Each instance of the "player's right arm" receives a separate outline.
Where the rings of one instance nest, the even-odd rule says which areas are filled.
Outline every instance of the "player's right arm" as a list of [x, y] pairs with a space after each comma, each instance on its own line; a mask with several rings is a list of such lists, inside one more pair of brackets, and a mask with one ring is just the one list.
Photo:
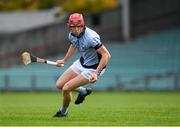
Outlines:
[[77, 50], [75, 46], [71, 44], [69, 47], [69, 48], [64, 58], [60, 60], [55, 61], [57, 62], [57, 66], [60, 67], [61, 67], [61, 65], [66, 63], [68, 60], [68, 59], [72, 58], [70, 57], [74, 55], [72, 54], [75, 54], [76, 50]]

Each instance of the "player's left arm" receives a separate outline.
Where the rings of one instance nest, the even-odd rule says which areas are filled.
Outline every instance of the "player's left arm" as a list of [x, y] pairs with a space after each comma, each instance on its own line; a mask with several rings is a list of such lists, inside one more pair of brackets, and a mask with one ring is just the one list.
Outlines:
[[102, 70], [107, 64], [109, 60], [111, 57], [110, 53], [109, 52], [103, 44], [102, 46], [97, 49], [96, 51], [102, 56], [100, 60], [100, 62], [95, 72], [97, 74], [99, 74]]
[[97, 81], [98, 80], [98, 76], [102, 70], [107, 64], [109, 60], [111, 57], [110, 53], [109, 52], [103, 44], [102, 46], [95, 50], [100, 54], [102, 55], [100, 56], [102, 56], [99, 64], [96, 70], [92, 75], [92, 78], [88, 81], [91, 83], [93, 83]]

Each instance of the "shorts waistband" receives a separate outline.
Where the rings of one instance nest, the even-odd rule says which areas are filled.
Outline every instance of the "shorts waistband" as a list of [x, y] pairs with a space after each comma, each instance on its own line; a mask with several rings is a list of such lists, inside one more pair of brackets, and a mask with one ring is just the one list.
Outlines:
[[[98, 67], [99, 63], [92, 65], [86, 65], [82, 64], [84, 63], [84, 58], [82, 57], [80, 57], [80, 62], [83, 67], [90, 69], [96, 69]], [[107, 67], [105, 65], [105, 67], [103, 69]]]

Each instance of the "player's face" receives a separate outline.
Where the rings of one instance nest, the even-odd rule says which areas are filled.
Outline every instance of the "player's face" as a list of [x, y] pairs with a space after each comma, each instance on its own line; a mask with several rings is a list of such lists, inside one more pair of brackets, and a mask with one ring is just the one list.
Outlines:
[[79, 36], [82, 31], [83, 33], [83, 26], [70, 26], [70, 31], [77, 36]]

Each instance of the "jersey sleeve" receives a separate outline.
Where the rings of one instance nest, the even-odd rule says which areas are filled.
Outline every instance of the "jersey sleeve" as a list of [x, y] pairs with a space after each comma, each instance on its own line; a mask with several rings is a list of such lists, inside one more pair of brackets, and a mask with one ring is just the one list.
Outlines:
[[93, 37], [91, 43], [92, 47], [97, 50], [99, 48], [103, 45], [102, 44], [99, 36], [95, 36], [97, 37]]

